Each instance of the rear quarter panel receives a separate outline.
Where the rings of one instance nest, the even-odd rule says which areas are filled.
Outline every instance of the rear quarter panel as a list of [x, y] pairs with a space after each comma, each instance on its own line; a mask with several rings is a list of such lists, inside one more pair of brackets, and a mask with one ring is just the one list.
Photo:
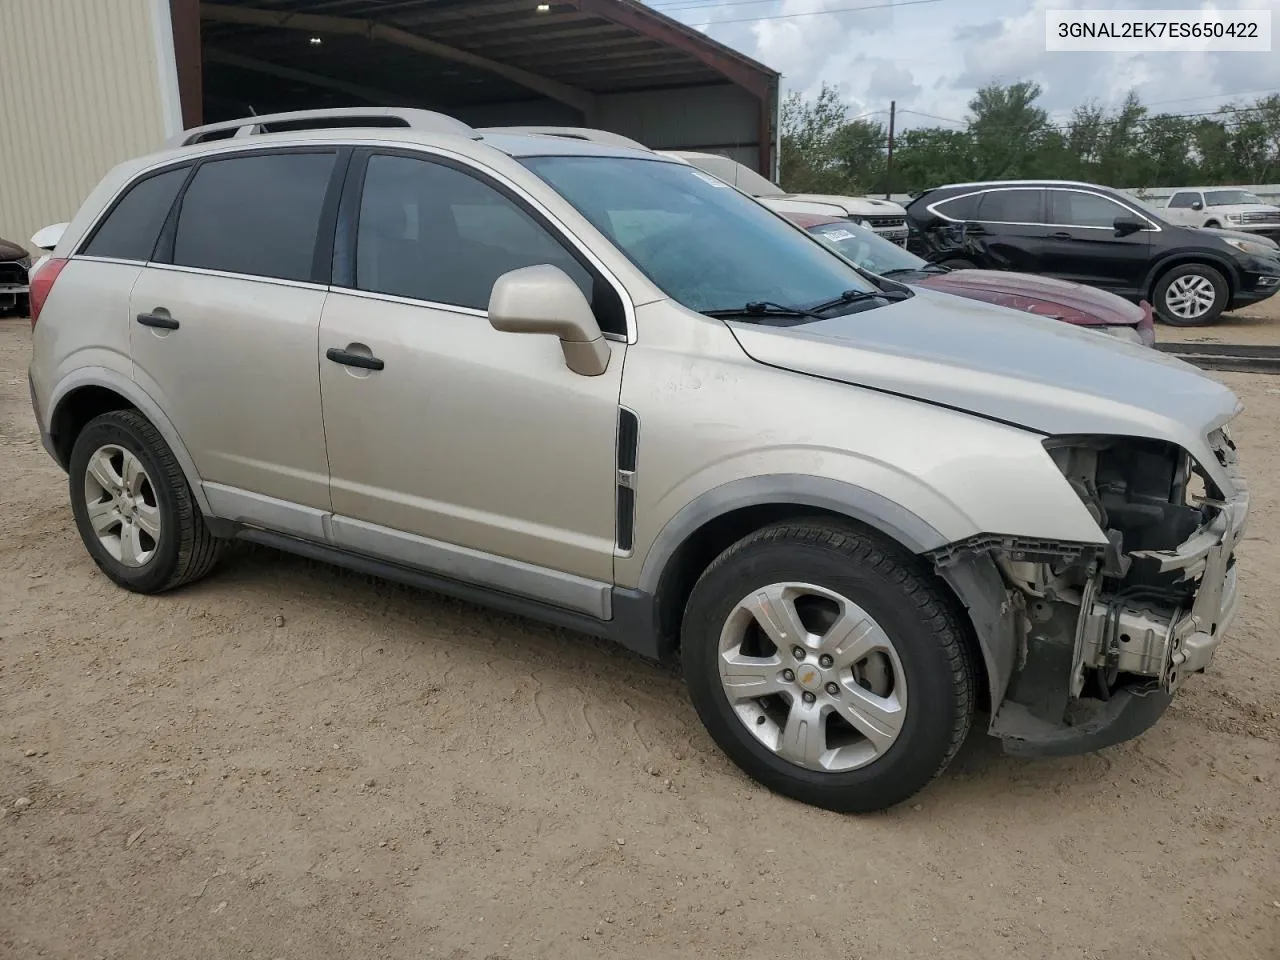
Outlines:
[[131, 381], [133, 374], [129, 343], [129, 297], [142, 265], [74, 258], [65, 266], [55, 282], [33, 331], [33, 347], [30, 374], [43, 422], [40, 426], [47, 430], [53, 415], [51, 399], [64, 379], [77, 370], [89, 367], [104, 368]]

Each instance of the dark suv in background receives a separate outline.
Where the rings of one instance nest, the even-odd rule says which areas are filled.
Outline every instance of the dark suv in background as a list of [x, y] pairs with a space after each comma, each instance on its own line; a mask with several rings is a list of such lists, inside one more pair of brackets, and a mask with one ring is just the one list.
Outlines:
[[1182, 227], [1169, 222], [1136, 199], [1103, 186], [1067, 181], [999, 181], [942, 186], [922, 193], [907, 204], [908, 248], [926, 259], [954, 268], [974, 267], [1036, 273], [1099, 287], [1136, 302], [1149, 298], [1162, 320], [1181, 327], [1214, 323], [1222, 312], [1261, 301], [1280, 291], [1280, 248], [1269, 241], [1229, 231]]

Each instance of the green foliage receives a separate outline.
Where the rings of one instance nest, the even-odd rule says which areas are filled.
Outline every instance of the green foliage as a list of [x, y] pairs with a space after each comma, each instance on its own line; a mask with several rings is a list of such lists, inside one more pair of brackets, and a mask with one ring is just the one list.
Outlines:
[[1092, 102], [1078, 106], [1066, 122], [1053, 122], [1038, 104], [1040, 85], [1026, 81], [1005, 85], [992, 83], [976, 91], [963, 124], [909, 127], [897, 134], [891, 184], [886, 179], [887, 128], [879, 119], [852, 117], [836, 86], [825, 85], [813, 101], [792, 92], [783, 103], [781, 181], [789, 191], [848, 194], [915, 192], [943, 183], [967, 180], [1029, 178], [1079, 179], [1124, 188], [1224, 183], [1269, 183], [1280, 179], [1280, 94], [1210, 112], [1151, 114], [1133, 91], [1118, 108], [1109, 111]]

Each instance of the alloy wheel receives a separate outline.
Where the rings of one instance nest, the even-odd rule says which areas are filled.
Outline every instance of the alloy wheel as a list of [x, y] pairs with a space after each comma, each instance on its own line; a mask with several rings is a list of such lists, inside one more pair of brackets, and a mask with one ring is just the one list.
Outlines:
[[93, 532], [110, 556], [127, 567], [142, 567], [153, 557], [159, 545], [162, 530], [160, 510], [152, 482], [140, 459], [121, 445], [109, 444], [100, 447], [89, 457], [84, 479], [84, 493], [88, 519]]
[[1217, 296], [1213, 283], [1206, 277], [1194, 273], [1175, 278], [1170, 284], [1165, 295], [1165, 306], [1170, 313], [1183, 320], [1195, 320], [1209, 313], [1214, 306]]
[[728, 616], [719, 639], [718, 664], [722, 690], [738, 718], [760, 743], [780, 758], [809, 770], [839, 772], [860, 768], [883, 756], [898, 739], [907, 715], [907, 687], [903, 667], [891, 638], [863, 608], [836, 592], [806, 583], [784, 582], [761, 587], [742, 599]]

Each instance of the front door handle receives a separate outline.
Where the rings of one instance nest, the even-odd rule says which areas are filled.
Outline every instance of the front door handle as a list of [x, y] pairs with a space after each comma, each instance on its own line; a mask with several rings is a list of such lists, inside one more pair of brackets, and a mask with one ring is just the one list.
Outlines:
[[384, 361], [377, 357], [351, 352], [345, 349], [331, 347], [326, 352], [326, 356], [330, 361], [344, 365], [378, 371], [383, 370], [385, 366]]
[[178, 321], [169, 316], [153, 313], [141, 313], [136, 316], [136, 321], [141, 325], [154, 328], [173, 330], [178, 329], [180, 325]]
[[1073, 236], [1069, 233], [1064, 231], [1060, 231], [1049, 235], [1049, 239], [1060, 240], [1072, 240]]

